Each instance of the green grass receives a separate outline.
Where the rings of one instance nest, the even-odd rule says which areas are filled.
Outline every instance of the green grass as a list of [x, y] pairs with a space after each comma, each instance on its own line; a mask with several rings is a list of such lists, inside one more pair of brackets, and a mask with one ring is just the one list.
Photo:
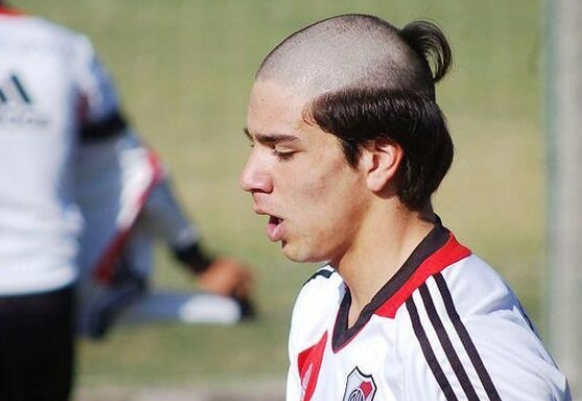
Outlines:
[[[265, 54], [286, 35], [309, 23], [334, 14], [355, 12], [379, 14], [399, 25], [420, 17], [437, 21], [450, 37], [455, 51], [455, 68], [439, 89], [440, 102], [449, 120], [457, 148], [456, 162], [435, 199], [438, 212], [460, 240], [497, 268], [517, 291], [539, 326], [542, 322], [545, 257], [545, 187], [539, 62], [542, 45], [539, 3], [527, 0], [497, 0], [477, 1], [455, 0], [358, 0], [225, 0], [203, 1], [173, 0], [15, 0], [14, 4], [33, 13], [43, 14], [91, 36], [100, 54], [116, 80], [125, 108], [142, 135], [158, 150], [174, 174], [178, 192], [202, 230], [207, 245], [215, 251], [238, 256], [254, 266], [258, 279], [259, 321], [231, 328], [167, 325], [118, 329], [106, 343], [81, 343], [79, 359], [79, 383], [84, 386], [198, 383], [265, 378], [284, 378], [286, 366], [286, 336], [291, 305], [301, 283], [311, 274], [314, 266], [299, 266], [286, 261], [264, 235], [264, 220], [252, 215], [250, 198], [237, 188], [237, 177], [248, 151], [242, 128], [245, 124], [246, 104], [253, 73]], [[162, 250], [158, 254], [157, 284], [183, 287], [191, 284]]]

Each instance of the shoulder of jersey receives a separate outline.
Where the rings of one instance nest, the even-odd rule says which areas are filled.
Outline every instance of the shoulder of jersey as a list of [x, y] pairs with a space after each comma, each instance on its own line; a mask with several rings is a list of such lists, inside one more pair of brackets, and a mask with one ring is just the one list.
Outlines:
[[301, 289], [301, 294], [315, 294], [319, 299], [327, 298], [323, 295], [330, 295], [335, 301], [337, 296], [340, 292], [343, 293], [344, 287], [344, 282], [336, 270], [327, 265], [318, 269], [303, 285]]
[[335, 275], [339, 277], [339, 276], [335, 270], [331, 266], [327, 265], [324, 265], [326, 266], [321, 267], [304, 283], [304, 287], [314, 281], [318, 279], [329, 279], [333, 276]]
[[330, 306], [338, 304], [345, 291], [344, 281], [336, 271], [331, 266], [325, 266], [318, 269], [303, 285], [297, 298], [295, 306], [296, 312], [301, 311], [307, 311], [308, 314], [313, 316], [318, 310], [327, 311]]
[[5, 18], [3, 22], [6, 23], [6, 30], [3, 34], [13, 35], [15, 39], [34, 38], [38, 38], [39, 43], [44, 43], [46, 42], [55, 44], [60, 42], [63, 45], [90, 46], [90, 42], [86, 35], [42, 17], [25, 14], [13, 16]]
[[476, 255], [471, 256], [444, 270], [442, 274], [454, 300], [455, 304], [461, 315], [466, 315], [488, 313], [493, 309], [498, 308], [504, 309], [509, 308], [518, 303], [516, 296], [497, 271], [496, 271]]

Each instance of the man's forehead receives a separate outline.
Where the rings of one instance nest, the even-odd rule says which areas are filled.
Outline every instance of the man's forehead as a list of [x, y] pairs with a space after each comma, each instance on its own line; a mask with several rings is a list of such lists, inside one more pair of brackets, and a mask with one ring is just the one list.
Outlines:
[[279, 132], [287, 130], [289, 126], [300, 124], [303, 120], [303, 111], [309, 100], [302, 96], [298, 96], [293, 90], [275, 82], [265, 81], [257, 81], [253, 86], [250, 99], [247, 116], [247, 127], [251, 130], [266, 132], [267, 131]]
[[265, 81], [257, 81], [254, 86], [248, 110], [245, 134], [253, 141], [268, 144], [289, 144], [310, 143], [320, 137], [323, 132], [319, 127], [308, 119], [305, 114], [305, 108], [311, 101], [304, 96], [296, 95], [293, 91], [278, 83]]
[[311, 97], [305, 85], [301, 85], [296, 82], [294, 83], [288, 83], [279, 79], [263, 79], [259, 78], [254, 83], [251, 92], [251, 100], [259, 103], [264, 102], [272, 103], [275, 100], [279, 100], [291, 106], [291, 105], [295, 106], [306, 103]]

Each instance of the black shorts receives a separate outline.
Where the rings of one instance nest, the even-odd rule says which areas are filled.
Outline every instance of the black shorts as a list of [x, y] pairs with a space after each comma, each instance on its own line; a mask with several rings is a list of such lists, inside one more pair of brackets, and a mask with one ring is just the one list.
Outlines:
[[69, 400], [73, 381], [74, 341], [74, 291], [71, 286], [56, 291], [22, 296], [0, 296], [0, 401], [64, 401]]

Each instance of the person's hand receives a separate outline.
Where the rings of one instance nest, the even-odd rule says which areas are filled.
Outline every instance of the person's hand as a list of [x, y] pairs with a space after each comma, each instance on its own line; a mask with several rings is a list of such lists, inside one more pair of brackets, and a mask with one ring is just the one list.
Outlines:
[[240, 262], [234, 259], [226, 258], [217, 258], [206, 270], [198, 275], [198, 285], [202, 290], [219, 295], [233, 298], [240, 304], [243, 317], [249, 317], [254, 315], [255, 311], [251, 301], [254, 281], [253, 276], [249, 269]]

